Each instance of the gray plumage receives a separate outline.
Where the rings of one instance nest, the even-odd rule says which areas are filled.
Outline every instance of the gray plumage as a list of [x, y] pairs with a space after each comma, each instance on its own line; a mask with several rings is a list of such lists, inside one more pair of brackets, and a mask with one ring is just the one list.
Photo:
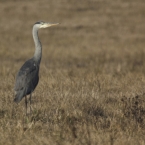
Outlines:
[[38, 31], [40, 28], [44, 28], [48, 27], [59, 24], [57, 23], [47, 23], [40, 21], [41, 22], [36, 22], [33, 27], [32, 33], [35, 45], [35, 51], [34, 56], [30, 59], [26, 61], [20, 69], [16, 77], [16, 81], [14, 89], [15, 91], [15, 97], [14, 102], [18, 103], [23, 99], [21, 98], [25, 97], [26, 111], [27, 113], [27, 100], [26, 96], [30, 94], [30, 105], [31, 103], [31, 95], [32, 93], [35, 89], [38, 83], [39, 79], [39, 66], [41, 61], [42, 53], [42, 48], [41, 43], [38, 36]]
[[16, 78], [15, 91], [16, 92], [14, 101], [18, 103], [19, 102], [21, 101], [24, 96], [28, 95], [33, 92], [37, 85], [39, 80], [39, 66], [33, 58], [31, 59], [26, 61], [22, 67], [20, 69], [18, 73]]

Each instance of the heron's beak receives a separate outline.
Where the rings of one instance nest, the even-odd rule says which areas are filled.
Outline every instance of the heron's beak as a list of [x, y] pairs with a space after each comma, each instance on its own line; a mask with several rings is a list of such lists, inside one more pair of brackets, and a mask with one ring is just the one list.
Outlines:
[[60, 24], [58, 23], [47, 23], [48, 27]]
[[41, 28], [44, 28], [54, 26], [60, 24], [58, 23], [46, 23], [42, 25]]

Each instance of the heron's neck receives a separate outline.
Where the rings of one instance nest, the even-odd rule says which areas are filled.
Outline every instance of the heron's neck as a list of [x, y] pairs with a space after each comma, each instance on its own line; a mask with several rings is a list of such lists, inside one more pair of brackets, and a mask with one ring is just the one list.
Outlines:
[[34, 27], [33, 28], [32, 32], [35, 46], [35, 51], [34, 56], [35, 62], [36, 60], [39, 64], [40, 63], [42, 54], [42, 48], [41, 43], [38, 36], [38, 28]]

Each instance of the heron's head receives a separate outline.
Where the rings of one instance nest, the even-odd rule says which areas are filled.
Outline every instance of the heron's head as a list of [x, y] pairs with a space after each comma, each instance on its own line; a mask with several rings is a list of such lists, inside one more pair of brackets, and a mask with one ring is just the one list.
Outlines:
[[45, 28], [49, 27], [60, 24], [58, 23], [52, 23], [48, 22], [48, 23], [41, 21], [37, 22], [33, 25], [36, 26], [38, 28]]

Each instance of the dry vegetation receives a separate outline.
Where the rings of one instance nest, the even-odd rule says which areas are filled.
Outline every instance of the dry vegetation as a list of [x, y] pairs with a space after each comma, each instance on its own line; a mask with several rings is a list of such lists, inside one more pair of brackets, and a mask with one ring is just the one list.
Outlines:
[[[0, 7], [0, 81], [0, 145], [20, 145], [42, 145], [71, 145], [69, 144], [78, 145], [144, 145], [145, 143], [145, 50], [145, 4], [144, 0], [114, 0], [110, 1], [104, 0], [68, 0], [41, 0], [43, 1], [33, 0], [29, 1], [9, 0], [0, 0]], [[27, 118], [24, 113], [24, 100], [18, 105], [13, 103], [14, 94], [13, 90], [16, 74], [21, 65], [34, 54], [34, 46], [31, 33], [32, 25], [39, 20], [54, 22], [60, 22], [61, 25], [44, 30], [40, 30], [39, 34], [43, 47], [43, 58], [41, 63], [40, 76], [40, 81], [38, 86], [33, 94], [33, 114]]]

